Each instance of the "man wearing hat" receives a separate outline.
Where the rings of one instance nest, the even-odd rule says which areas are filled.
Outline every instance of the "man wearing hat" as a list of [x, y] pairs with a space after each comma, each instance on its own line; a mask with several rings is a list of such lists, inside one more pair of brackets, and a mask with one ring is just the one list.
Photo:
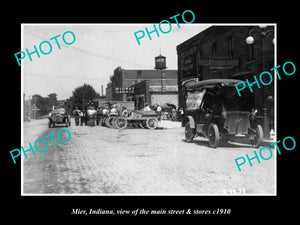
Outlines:
[[148, 103], [145, 103], [144, 106], [143, 111], [151, 111], [151, 109]]

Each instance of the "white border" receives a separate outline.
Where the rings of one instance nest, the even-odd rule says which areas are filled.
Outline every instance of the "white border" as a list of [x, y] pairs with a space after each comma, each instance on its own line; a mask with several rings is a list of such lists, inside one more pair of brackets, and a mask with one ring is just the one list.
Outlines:
[[[23, 158], [21, 155], [21, 196], [230, 196], [277, 196], [277, 154], [273, 154], [275, 163], [275, 194], [115, 194], [84, 194], [80, 193], [76, 194], [28, 194], [23, 192], [24, 188], [23, 183]], [[128, 23], [124, 24], [114, 23], [94, 23], [69, 23], [65, 24], [57, 23], [21, 23], [21, 50], [24, 49], [23, 37], [23, 27], [27, 25], [42, 26], [98, 26], [120, 26], [145, 25], [154, 25], [149, 23]], [[274, 26], [274, 36], [275, 40], [274, 47], [274, 66], [277, 67], [277, 23], [194, 23], [192, 24], [180, 24], [180, 26], [196, 26], [200, 25], [213, 26], [257, 26], [261, 25]], [[24, 138], [23, 137], [24, 130], [23, 125], [24, 106], [23, 105], [23, 92], [24, 90], [23, 85], [23, 81], [24, 63], [21, 66], [21, 122], [21, 143], [23, 147]], [[275, 141], [277, 141], [277, 76], [273, 76], [275, 77], [274, 86], [274, 103], [275, 119], [274, 123], [275, 135]], [[274, 147], [274, 153], [275, 151], [275, 145]]]

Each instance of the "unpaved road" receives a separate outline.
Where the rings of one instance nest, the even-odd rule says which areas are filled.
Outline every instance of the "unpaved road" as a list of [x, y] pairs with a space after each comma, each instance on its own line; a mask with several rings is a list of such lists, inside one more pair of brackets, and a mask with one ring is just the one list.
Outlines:
[[[228, 193], [242, 189], [248, 194], [275, 194], [275, 161], [274, 156], [268, 161], [261, 160], [260, 165], [254, 159], [252, 168], [248, 163], [241, 167], [243, 172], [238, 171], [234, 161], [235, 158], [247, 155], [254, 156], [253, 150], [257, 150], [248, 145], [230, 142], [215, 149], [209, 148], [206, 139], [196, 138], [192, 144], [184, 142], [184, 129], [171, 122], [161, 125], [169, 127], [169, 129], [150, 130], [146, 129], [130, 128], [119, 130], [98, 126], [93, 127], [85, 126], [74, 126], [74, 120], [72, 120], [72, 126], [68, 128], [71, 133], [70, 142], [62, 143], [55, 137], [56, 148], [48, 137], [48, 149], [44, 152], [37, 152], [34, 156], [28, 152], [29, 159], [23, 159], [23, 194], [30, 194], [152, 194], [156, 195], [191, 194], [216, 195]], [[48, 128], [46, 119], [24, 122], [24, 148], [28, 147], [29, 142], [33, 143], [38, 138], [42, 138], [51, 133], [59, 131], [62, 127]]]

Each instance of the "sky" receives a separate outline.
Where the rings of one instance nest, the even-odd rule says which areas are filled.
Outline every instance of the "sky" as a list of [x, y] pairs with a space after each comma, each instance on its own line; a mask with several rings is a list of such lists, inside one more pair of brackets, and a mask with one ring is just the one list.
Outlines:
[[[147, 27], [150, 32], [153, 28], [153, 24], [22, 24], [22, 36], [21, 51], [34, 52], [34, 45], [39, 49], [40, 42], [49, 41], [52, 47], [52, 51], [47, 55], [43, 55], [39, 50], [40, 58], [35, 53], [31, 55], [33, 61], [30, 61], [27, 54], [21, 62], [22, 79], [23, 87], [22, 93], [25, 93], [25, 99], [31, 98], [32, 95], [37, 94], [45, 97], [52, 93], [56, 93], [59, 100], [68, 98], [72, 96], [72, 91], [85, 83], [93, 86], [96, 91], [101, 95], [101, 85], [103, 85], [105, 95], [105, 89], [111, 75], [116, 67], [120, 66], [124, 69], [154, 69], [154, 57], [160, 54], [166, 57], [167, 69], [177, 69], [177, 57], [176, 46], [185, 41], [209, 27], [207, 24], [180, 24], [180, 29], [175, 22], [171, 30], [167, 35], [159, 32], [160, 36], [158, 38], [155, 32], [151, 34], [152, 41], [145, 35], [144, 39], [140, 39], [141, 45], [138, 45], [134, 33]], [[70, 45], [65, 44], [62, 39], [62, 35], [67, 31], [72, 31], [76, 38], [74, 43]], [[57, 39], [62, 49], [58, 49], [56, 42], [49, 39], [58, 35], [60, 35]], [[67, 33], [65, 36], [66, 41], [70, 43], [73, 39], [71, 34]], [[45, 52], [50, 51], [48, 44], [43, 44], [41, 49]], [[167, 31], [169, 27], [162, 26], [163, 31]]]

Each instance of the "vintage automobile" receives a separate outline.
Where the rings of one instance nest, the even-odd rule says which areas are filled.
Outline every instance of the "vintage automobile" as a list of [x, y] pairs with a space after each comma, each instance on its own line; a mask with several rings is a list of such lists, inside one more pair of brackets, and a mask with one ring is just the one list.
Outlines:
[[65, 108], [55, 108], [50, 114], [48, 120], [49, 118], [48, 126], [50, 127], [48, 128], [55, 127], [56, 124], [65, 124], [66, 126], [67, 127], [71, 125], [70, 115], [67, 112]]
[[110, 113], [108, 117], [105, 120], [105, 125], [112, 128], [122, 129], [126, 129], [127, 125], [137, 127], [151, 129], [156, 129], [158, 125], [158, 118], [157, 120], [158, 115], [155, 111], [151, 110], [150, 111], [136, 110], [126, 110], [128, 109], [122, 107], [118, 107], [117, 112], [118, 113]]
[[[129, 112], [128, 117], [124, 118], [126, 119], [128, 124], [131, 126], [143, 128], [152, 129], [152, 130], [157, 128], [158, 126], [158, 114], [154, 111], [152, 110], [148, 111], [138, 110], [134, 110], [136, 111]], [[118, 129], [122, 129], [123, 121], [122, 119], [118, 119], [120, 120], [116, 120], [116, 126]], [[121, 123], [121, 127], [120, 125]]]
[[262, 117], [257, 116], [257, 111], [254, 107], [254, 95], [248, 90], [244, 90], [241, 97], [238, 96], [236, 89], [234, 85], [239, 82], [244, 82], [240, 80], [226, 79], [211, 79], [192, 83], [188, 83], [184, 86], [185, 111], [185, 138], [186, 142], [192, 142], [196, 136], [200, 136], [207, 137], [209, 141], [209, 146], [215, 148], [218, 146], [220, 141], [226, 142], [236, 135], [247, 138], [251, 141], [253, 147], [259, 147], [263, 138], [263, 129], [259, 122]]
[[166, 103], [165, 104], [161, 106], [162, 111], [160, 112], [162, 113], [161, 118], [163, 120], [167, 120], [176, 121], [177, 119], [177, 113], [176, 106], [174, 104]]

